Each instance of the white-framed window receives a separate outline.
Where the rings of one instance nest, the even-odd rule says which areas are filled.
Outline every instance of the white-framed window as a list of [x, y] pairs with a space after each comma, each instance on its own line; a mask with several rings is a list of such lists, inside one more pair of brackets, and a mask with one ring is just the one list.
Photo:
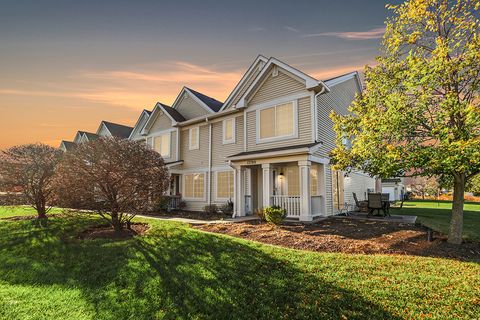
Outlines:
[[297, 122], [297, 104], [295, 100], [290, 102], [283, 103], [273, 106], [264, 108], [257, 110], [257, 142], [259, 143], [280, 140], [296, 137], [298, 133]]
[[230, 170], [228, 171], [220, 171], [216, 172], [216, 199], [218, 200], [219, 199], [224, 200], [233, 199], [234, 195], [234, 172]]
[[183, 197], [189, 199], [203, 199], [205, 194], [205, 173], [190, 173], [188, 174], [184, 174], [184, 188]]
[[223, 144], [226, 144], [235, 143], [235, 128], [236, 122], [235, 118], [231, 118], [229, 119], [225, 119], [223, 122]]
[[159, 153], [165, 158], [169, 158], [171, 155], [171, 134], [172, 133], [168, 132], [155, 136], [147, 137], [146, 141], [147, 145], [155, 151]]
[[189, 129], [189, 150], [194, 150], [199, 149], [199, 127], [197, 126], [198, 127], [193, 127]]

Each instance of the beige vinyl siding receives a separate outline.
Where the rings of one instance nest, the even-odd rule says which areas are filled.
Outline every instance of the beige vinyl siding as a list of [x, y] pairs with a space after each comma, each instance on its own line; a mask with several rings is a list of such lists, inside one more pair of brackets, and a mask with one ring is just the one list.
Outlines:
[[227, 109], [236, 104], [245, 93], [251, 85], [261, 71], [261, 68], [257, 65], [249, 78], [240, 89], [238, 92], [238, 94], [233, 98], [231, 103], [230, 104]]
[[208, 155], [209, 147], [209, 143], [208, 139], [209, 133], [208, 125], [202, 124], [199, 128], [199, 149], [193, 150], [189, 150], [189, 132], [188, 128], [182, 128], [180, 132], [181, 132], [180, 146], [181, 147], [180, 160], [183, 160], [184, 162], [181, 169], [190, 169], [203, 168], [208, 167], [209, 158]]
[[355, 78], [350, 79], [350, 80], [343, 82], [331, 87], [331, 92], [323, 94], [317, 97], [317, 114], [319, 134], [319, 141], [323, 142], [320, 148], [315, 154], [322, 157], [328, 157], [330, 152], [335, 147], [335, 133], [333, 130], [333, 123], [329, 117], [332, 110], [340, 114], [348, 114], [348, 109], [355, 97], [356, 93], [358, 93], [358, 89]]
[[268, 101], [277, 98], [305, 91], [305, 84], [280, 70], [279, 70], [277, 76], [273, 77], [270, 71], [267, 78], [260, 87], [249, 100], [249, 105], [252, 105]]
[[298, 133], [298, 137], [290, 139], [278, 141], [257, 144], [256, 139], [256, 111], [247, 111], [247, 151], [253, 151], [265, 149], [269, 149], [278, 147], [291, 146], [312, 143], [312, 131], [311, 108], [311, 97], [306, 97], [297, 100], [298, 124], [297, 123]]
[[134, 129], [133, 133], [131, 137], [132, 140], [141, 140], [146, 138], [140, 134], [149, 117], [144, 114], [142, 114], [141, 118], [138, 123], [136, 127]]
[[171, 128], [172, 128], [172, 122], [170, 118], [162, 112], [160, 112], [154, 122], [150, 129], [149, 134], [154, 134], [155, 132], [167, 130]]
[[326, 207], [327, 215], [333, 215], [333, 200], [332, 179], [332, 172], [331, 167], [330, 165], [326, 165], [325, 170], [325, 177], [326, 203]]
[[187, 120], [208, 114], [210, 113], [206, 110], [192, 97], [187, 94], [186, 93], [182, 99], [181, 100], [176, 106], [177, 111], [181, 113], [184, 117]]
[[[235, 116], [235, 137], [235, 143], [223, 144], [223, 121], [220, 121], [212, 123], [212, 167], [222, 166], [226, 165], [226, 157], [239, 153], [243, 151], [243, 142], [244, 138], [243, 131], [243, 113], [239, 116]], [[234, 116], [227, 116], [222, 119], [229, 119], [234, 117]]]
[[170, 134], [171, 141], [170, 142], [171, 147], [170, 150], [170, 157], [164, 159], [165, 162], [171, 162], [176, 161], [176, 154], [177, 150], [176, 145], [176, 135], [177, 135], [176, 131], [171, 131]]

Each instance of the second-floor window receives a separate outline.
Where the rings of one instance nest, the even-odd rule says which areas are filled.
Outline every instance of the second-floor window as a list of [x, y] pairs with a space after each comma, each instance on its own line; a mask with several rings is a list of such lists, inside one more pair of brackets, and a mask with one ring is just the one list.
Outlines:
[[199, 149], [199, 127], [194, 127], [189, 129], [189, 150], [192, 150]]
[[234, 143], [235, 143], [235, 118], [230, 118], [232, 119], [227, 119], [223, 121], [223, 144]]
[[296, 135], [297, 129], [296, 119], [297, 119], [295, 102], [289, 102], [262, 109], [257, 112], [259, 132], [257, 134], [258, 138], [258, 142], [267, 142], [271, 140], [275, 140], [293, 137]]
[[155, 151], [159, 153], [165, 158], [169, 158], [171, 155], [171, 140], [170, 133], [166, 133], [156, 136], [147, 138], [147, 145], [149, 146]]

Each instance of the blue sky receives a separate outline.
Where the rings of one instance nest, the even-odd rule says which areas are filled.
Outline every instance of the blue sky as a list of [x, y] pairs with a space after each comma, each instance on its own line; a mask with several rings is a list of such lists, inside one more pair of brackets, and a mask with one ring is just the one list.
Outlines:
[[170, 1], [47, 1], [16, 1], [0, 1], [0, 125], [0, 148], [14, 144], [39, 141], [56, 144], [62, 139], [71, 139], [78, 129], [94, 131], [102, 119], [128, 124], [134, 124], [141, 108], [151, 108], [157, 100], [170, 104], [184, 84], [220, 100], [224, 99], [253, 59], [259, 54], [276, 57], [314, 76], [323, 79], [371, 64], [378, 52], [384, 21], [389, 13], [383, 1]]

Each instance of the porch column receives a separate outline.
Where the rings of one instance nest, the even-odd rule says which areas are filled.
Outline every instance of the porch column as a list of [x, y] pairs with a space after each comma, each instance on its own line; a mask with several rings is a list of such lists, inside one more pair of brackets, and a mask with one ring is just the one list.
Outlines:
[[244, 169], [241, 167], [239, 167], [235, 169], [235, 194], [234, 213], [236, 217], [242, 216], [246, 216], [245, 209], [245, 196], [244, 192], [245, 192]]
[[273, 188], [272, 183], [273, 175], [272, 168], [270, 164], [262, 164], [263, 178], [263, 207], [269, 207], [271, 203], [271, 199]]
[[310, 161], [305, 161], [301, 160], [303, 161], [298, 161], [300, 180], [300, 216], [299, 221], [312, 221], [313, 219], [311, 209], [310, 175], [311, 163]]

